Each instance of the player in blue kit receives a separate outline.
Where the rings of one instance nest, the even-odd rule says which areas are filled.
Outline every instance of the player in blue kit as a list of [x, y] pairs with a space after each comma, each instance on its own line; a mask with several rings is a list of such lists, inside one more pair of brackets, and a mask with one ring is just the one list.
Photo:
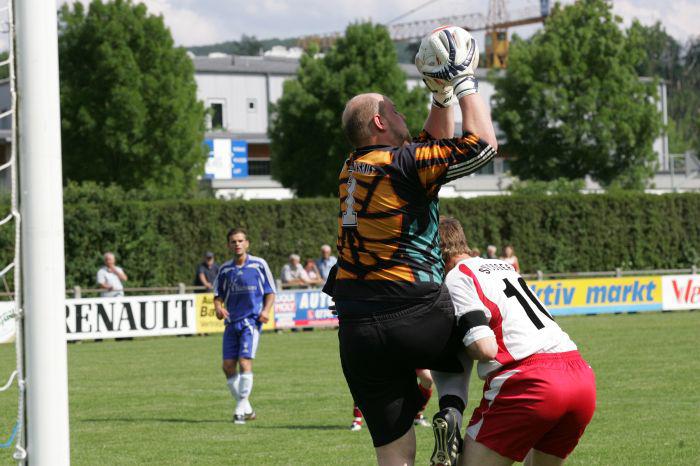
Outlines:
[[273, 277], [265, 260], [248, 254], [249, 243], [246, 233], [243, 229], [231, 229], [227, 235], [227, 244], [234, 257], [222, 265], [214, 284], [214, 302], [217, 318], [224, 319], [226, 326], [223, 338], [223, 363], [222, 367], [227, 379], [227, 384], [237, 403], [234, 413], [233, 419], [236, 424], [244, 424], [246, 420], [255, 419], [256, 415], [249, 401], [253, 383], [252, 361], [255, 357], [261, 326], [269, 320], [269, 315], [275, 300], [275, 289]]

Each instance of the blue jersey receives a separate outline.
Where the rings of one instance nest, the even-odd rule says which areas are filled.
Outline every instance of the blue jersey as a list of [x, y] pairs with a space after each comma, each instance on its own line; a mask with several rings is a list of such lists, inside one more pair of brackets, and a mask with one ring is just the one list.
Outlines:
[[223, 300], [226, 309], [229, 313], [228, 323], [251, 317], [257, 318], [262, 310], [264, 295], [276, 293], [273, 277], [265, 260], [248, 254], [245, 263], [241, 266], [236, 265], [233, 260], [225, 262], [221, 267], [214, 284], [214, 296]]

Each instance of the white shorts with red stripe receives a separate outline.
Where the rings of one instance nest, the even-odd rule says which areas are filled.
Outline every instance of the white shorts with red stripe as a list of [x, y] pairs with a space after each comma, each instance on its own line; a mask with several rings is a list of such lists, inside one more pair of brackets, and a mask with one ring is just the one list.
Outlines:
[[481, 403], [474, 412], [466, 432], [471, 438], [503, 456], [522, 462], [529, 450], [533, 448], [548, 454], [564, 458], [573, 451], [594, 413], [596, 396], [595, 379], [593, 371], [576, 350], [562, 353], [539, 353], [522, 360], [509, 364], [487, 378]]

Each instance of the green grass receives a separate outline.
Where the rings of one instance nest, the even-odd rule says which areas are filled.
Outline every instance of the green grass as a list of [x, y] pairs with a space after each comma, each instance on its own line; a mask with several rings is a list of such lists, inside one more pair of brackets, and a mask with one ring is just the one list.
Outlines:
[[[260, 418], [241, 427], [230, 423], [233, 403], [220, 370], [220, 336], [93, 342], [69, 345], [69, 371], [71, 443], [72, 464], [80, 465], [178, 464], [317, 465], [373, 464], [374, 456], [368, 431], [349, 432], [352, 403], [339, 366], [336, 331], [264, 334], [255, 366], [255, 384], [251, 400]], [[681, 312], [558, 318], [559, 323], [569, 332], [597, 374], [598, 406], [594, 419], [568, 464], [593, 465], [686, 465], [700, 464], [700, 312]], [[0, 392], [0, 443], [7, 438], [14, 422], [16, 394]], [[430, 428], [419, 429], [417, 464], [427, 464], [432, 445]], [[15, 361], [11, 344], [0, 346], [0, 384], [4, 382]], [[473, 378], [470, 391], [469, 415], [480, 398], [481, 382]], [[0, 450], [0, 464], [12, 464], [9, 450]], [[433, 399], [427, 411], [432, 414], [437, 408]]]

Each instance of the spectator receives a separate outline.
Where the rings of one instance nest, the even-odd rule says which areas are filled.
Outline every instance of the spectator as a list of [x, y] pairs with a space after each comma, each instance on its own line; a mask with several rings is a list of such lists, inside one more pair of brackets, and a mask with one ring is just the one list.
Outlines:
[[475, 248], [473, 248], [469, 254], [472, 257], [480, 257], [481, 255], [481, 253], [479, 249]]
[[484, 258], [489, 259], [498, 259], [497, 252], [497, 247], [494, 245], [488, 245], [487, 247], [486, 254]]
[[325, 282], [321, 277], [321, 275], [315, 261], [310, 258], [306, 260], [306, 264], [303, 269], [305, 270], [309, 279], [309, 283], [315, 285], [319, 285]]
[[196, 292], [212, 292], [214, 287], [214, 282], [218, 274], [219, 268], [215, 261], [214, 253], [209, 251], [205, 253], [203, 262], [198, 265], [194, 281], [194, 285], [200, 287], [205, 287], [205, 290], [196, 290]]
[[512, 245], [506, 245], [503, 249], [503, 255], [501, 258], [503, 261], [513, 266], [513, 267], [516, 272], [520, 272], [520, 268], [519, 263], [517, 256], [515, 256], [514, 249]]
[[116, 265], [115, 255], [109, 251], [104, 254], [104, 263], [105, 265], [98, 270], [96, 280], [102, 290], [101, 295], [103, 297], [115, 297], [124, 296], [123, 286], [122, 282], [129, 280], [123, 269]]
[[324, 282], [328, 279], [328, 275], [331, 269], [337, 262], [336, 257], [331, 255], [331, 246], [325, 244], [321, 246], [321, 258], [316, 261], [316, 264], [319, 271], [321, 277]]
[[281, 280], [283, 285], [288, 286], [301, 286], [309, 284], [310, 280], [306, 272], [300, 262], [300, 256], [296, 254], [291, 254], [289, 257], [289, 262], [283, 266], [281, 273]]

